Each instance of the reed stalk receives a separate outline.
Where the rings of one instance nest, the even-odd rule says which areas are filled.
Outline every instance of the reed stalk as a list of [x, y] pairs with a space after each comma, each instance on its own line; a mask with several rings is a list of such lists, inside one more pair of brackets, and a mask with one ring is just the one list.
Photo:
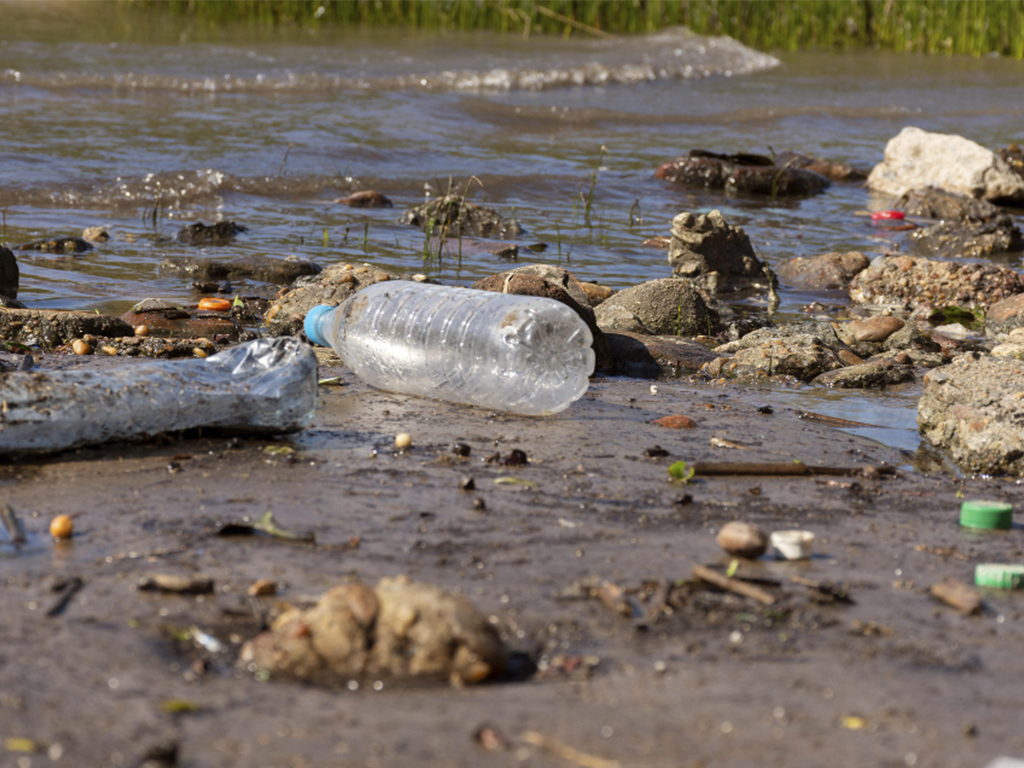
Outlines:
[[681, 24], [702, 35], [728, 35], [762, 50], [840, 50], [866, 47], [911, 52], [981, 55], [994, 53], [1019, 59], [1024, 58], [1024, 0], [162, 0], [122, 0], [156, 11], [182, 15], [209, 26], [238, 25], [397, 27], [428, 31], [483, 30], [528, 36], [538, 34], [601, 36], [649, 32]]

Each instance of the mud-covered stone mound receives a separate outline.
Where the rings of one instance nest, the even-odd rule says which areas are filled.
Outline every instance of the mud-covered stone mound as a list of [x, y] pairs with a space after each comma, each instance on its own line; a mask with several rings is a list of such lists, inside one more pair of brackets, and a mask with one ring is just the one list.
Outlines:
[[457, 684], [481, 682], [501, 674], [508, 664], [507, 652], [492, 624], [465, 598], [403, 576], [382, 579], [374, 589], [357, 582], [333, 587], [312, 608], [305, 610], [292, 609], [279, 616], [270, 629], [244, 645], [239, 661], [251, 671], [312, 682], [332, 684], [365, 677], [445, 679]]

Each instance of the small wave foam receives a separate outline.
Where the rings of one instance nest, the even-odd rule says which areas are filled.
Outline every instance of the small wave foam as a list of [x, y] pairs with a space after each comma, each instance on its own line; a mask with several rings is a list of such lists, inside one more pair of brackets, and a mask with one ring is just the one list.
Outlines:
[[351, 188], [357, 181], [351, 178], [316, 175], [296, 176], [267, 176], [247, 177], [237, 176], [214, 169], [153, 173], [138, 177], [119, 177], [110, 182], [95, 186], [53, 188], [6, 189], [0, 196], [0, 204], [66, 208], [128, 210], [143, 208], [185, 209], [194, 206], [216, 205], [226, 193], [236, 193], [275, 198], [300, 198], [322, 194], [326, 190]]
[[514, 65], [475, 69], [455, 66], [439, 71], [424, 71], [396, 74], [346, 71], [343, 63], [339, 72], [307, 72], [288, 70], [273, 72], [237, 72], [203, 76], [149, 72], [36, 73], [11, 69], [0, 72], [0, 83], [59, 90], [88, 88], [185, 93], [254, 93], [416, 90], [441, 91], [478, 91], [541, 90], [563, 87], [627, 85], [665, 79], [685, 79], [753, 74], [780, 65], [776, 58], [749, 48], [728, 37], [707, 37], [696, 35], [681, 27], [650, 35], [624, 37], [558, 50], [553, 62], [551, 47], [516, 49]]

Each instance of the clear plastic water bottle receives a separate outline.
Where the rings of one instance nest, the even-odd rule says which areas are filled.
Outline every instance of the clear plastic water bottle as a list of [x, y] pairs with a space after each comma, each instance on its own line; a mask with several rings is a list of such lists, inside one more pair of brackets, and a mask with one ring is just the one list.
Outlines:
[[313, 307], [305, 317], [305, 334], [314, 343], [333, 347], [348, 367], [369, 384], [387, 390], [454, 401], [526, 415], [558, 413], [585, 393], [595, 364], [591, 332], [582, 319], [566, 305], [551, 299], [402, 281], [385, 281], [365, 288], [336, 308], [324, 305]]

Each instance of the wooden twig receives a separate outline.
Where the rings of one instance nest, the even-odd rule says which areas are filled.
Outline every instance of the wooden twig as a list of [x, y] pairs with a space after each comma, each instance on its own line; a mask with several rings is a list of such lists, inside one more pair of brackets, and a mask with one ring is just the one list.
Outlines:
[[774, 596], [762, 589], [746, 582], [725, 576], [705, 566], [695, 565], [692, 572], [694, 577], [714, 585], [718, 587], [755, 600], [765, 605], [772, 605], [776, 600]]
[[699, 462], [692, 464], [696, 476], [728, 475], [806, 476], [823, 475], [859, 475], [868, 473], [880, 475], [893, 475], [896, 469], [886, 466], [853, 467], [811, 466], [797, 462]]
[[545, 749], [560, 758], [573, 763], [584, 768], [620, 768], [620, 762], [598, 757], [578, 750], [563, 744], [538, 732], [532, 731], [526, 731], [519, 736], [520, 740], [532, 745]]
[[615, 36], [589, 25], [582, 23], [551, 10], [543, 6], [534, 6], [536, 11], [560, 22], [603, 39], [614, 39]]

